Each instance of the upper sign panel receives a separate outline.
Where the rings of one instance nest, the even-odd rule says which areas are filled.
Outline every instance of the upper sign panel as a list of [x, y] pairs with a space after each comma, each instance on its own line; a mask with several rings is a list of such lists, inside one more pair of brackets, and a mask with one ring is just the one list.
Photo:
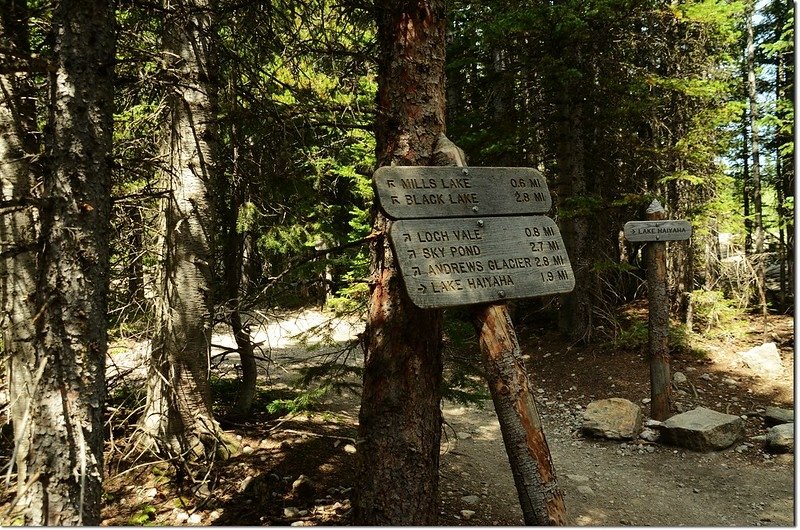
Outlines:
[[545, 179], [540, 172], [532, 168], [514, 167], [473, 167], [433, 166], [385, 166], [378, 169], [373, 176], [381, 207], [388, 216], [397, 219], [464, 217], [484, 217], [488, 215], [517, 215], [545, 213], [551, 209], [552, 201]]
[[624, 226], [624, 234], [627, 240], [632, 242], [653, 241], [672, 241], [685, 240], [690, 238], [692, 231], [692, 226], [687, 220], [650, 220], [648, 221], [633, 221], [627, 222]]

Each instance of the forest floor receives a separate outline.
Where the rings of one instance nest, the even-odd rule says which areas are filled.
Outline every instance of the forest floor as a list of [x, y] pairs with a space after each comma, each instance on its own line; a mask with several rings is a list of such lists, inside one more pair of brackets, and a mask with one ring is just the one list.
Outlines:
[[[584, 408], [594, 399], [619, 396], [641, 404], [649, 395], [649, 374], [644, 351], [606, 346], [570, 347], [562, 342], [551, 323], [535, 322], [532, 316], [516, 325], [565, 502], [569, 526], [794, 526], [794, 456], [769, 454], [755, 437], [766, 433], [761, 417], [750, 415], [744, 442], [722, 452], [702, 453], [640, 441], [625, 443], [584, 437], [579, 429]], [[175, 486], [163, 464], [118, 459], [125, 440], [110, 441], [103, 525], [351, 525], [351, 501], [356, 478], [354, 469], [359, 397], [352, 393], [329, 394], [305, 410], [292, 413], [266, 412], [267, 404], [281, 397], [290, 399], [299, 395], [293, 386], [302, 368], [314, 365], [322, 353], [339, 350], [364, 327], [357, 319], [327, 321], [328, 316], [314, 310], [284, 315], [254, 337], [269, 347], [271, 363], [261, 366], [269, 371], [252, 417], [223, 423], [224, 428], [240, 439], [244, 451], [208, 470], [205, 481]], [[794, 322], [791, 316], [770, 316], [765, 335], [761, 318], [743, 318], [736, 331], [695, 340], [694, 347], [705, 353], [672, 358], [672, 370], [685, 373], [695, 389], [675, 396], [685, 411], [699, 405], [734, 414], [756, 413], [768, 406], [794, 407]], [[440, 525], [521, 525], [523, 521], [496, 417], [490, 399], [474, 406], [445, 401], [440, 473]], [[755, 373], [740, 362], [737, 354], [765, 342], [776, 342], [783, 360], [783, 374], [778, 377]], [[133, 348], [113, 349], [114, 370], [137, 366], [143, 353], [141, 344]], [[306, 330], [317, 332], [327, 327], [334, 345], [311, 348], [296, 335]], [[302, 497], [291, 486], [303, 474], [312, 486]], [[353, 349], [344, 361], [354, 367], [363, 361], [360, 349]], [[221, 332], [214, 340], [220, 347], [232, 346], [232, 337]], [[229, 355], [216, 370], [235, 368], [235, 356]], [[236, 383], [216, 385], [216, 389], [233, 393]], [[629, 318], [644, 310], [632, 307]], [[650, 406], [641, 405], [646, 417]]]

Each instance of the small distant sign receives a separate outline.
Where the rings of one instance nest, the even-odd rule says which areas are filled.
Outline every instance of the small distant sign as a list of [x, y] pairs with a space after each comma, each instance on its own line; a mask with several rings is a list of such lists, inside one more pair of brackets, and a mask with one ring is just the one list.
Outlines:
[[397, 219], [461, 217], [484, 217], [488, 215], [517, 215], [545, 213], [552, 207], [552, 199], [544, 176], [534, 168], [516, 167], [472, 167], [432, 166], [384, 166], [376, 170], [373, 177], [381, 207], [388, 216]]
[[423, 308], [437, 308], [564, 293], [574, 290], [575, 281], [571, 265], [561, 235], [555, 222], [546, 216], [399, 220], [392, 223], [389, 234], [408, 294], [414, 304]]
[[660, 241], [671, 241], [686, 240], [690, 238], [692, 231], [692, 226], [687, 220], [653, 220], [651, 221], [633, 221], [627, 222], [624, 226], [624, 234], [628, 241], [635, 242]]

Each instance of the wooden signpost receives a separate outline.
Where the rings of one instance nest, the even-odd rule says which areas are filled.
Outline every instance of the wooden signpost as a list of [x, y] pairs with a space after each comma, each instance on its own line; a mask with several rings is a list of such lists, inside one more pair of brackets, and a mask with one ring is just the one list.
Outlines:
[[660, 421], [668, 419], [670, 412], [669, 406], [671, 385], [670, 362], [668, 351], [669, 311], [669, 300], [667, 294], [666, 259], [666, 241], [686, 240], [691, 236], [692, 228], [689, 222], [684, 220], [665, 220], [665, 210], [658, 201], [654, 200], [647, 209], [645, 221], [632, 221], [625, 224], [624, 229], [625, 236], [629, 241], [649, 243], [645, 249], [645, 262], [647, 273], [649, 317], [648, 325], [649, 333], [649, 350], [651, 388], [651, 418]]
[[530, 215], [549, 211], [552, 202], [545, 180], [539, 172], [531, 168], [468, 168], [463, 166], [463, 153], [445, 138], [448, 151], [438, 152], [458, 166], [413, 167], [387, 166], [376, 170], [374, 181], [381, 207], [394, 220], [389, 230], [389, 236], [410, 300], [418, 306], [428, 309], [473, 304], [472, 315], [486, 366], [486, 375], [513, 475], [525, 522], [529, 525], [564, 525], [567, 519], [562, 493], [557, 486], [556, 475], [515, 332], [504, 301], [511, 299], [570, 292], [576, 283], [558, 227], [549, 217]]

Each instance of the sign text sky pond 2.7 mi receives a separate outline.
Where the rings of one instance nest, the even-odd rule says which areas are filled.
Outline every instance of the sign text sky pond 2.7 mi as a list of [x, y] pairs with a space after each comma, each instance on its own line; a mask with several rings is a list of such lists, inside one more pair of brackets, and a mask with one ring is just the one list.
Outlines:
[[415, 305], [425, 308], [457, 306], [570, 292], [574, 288], [575, 282], [568, 256], [555, 221], [545, 216], [517, 216], [507, 217], [397, 220], [390, 228], [390, 236], [409, 296]]

